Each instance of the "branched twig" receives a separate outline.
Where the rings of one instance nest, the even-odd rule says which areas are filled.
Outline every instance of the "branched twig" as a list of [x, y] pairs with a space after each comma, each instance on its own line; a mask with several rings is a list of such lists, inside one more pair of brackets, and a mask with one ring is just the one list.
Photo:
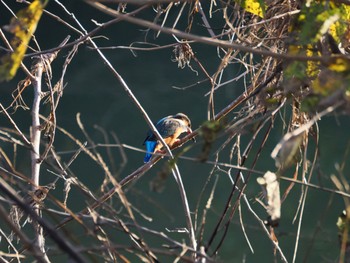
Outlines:
[[[50, 65], [52, 61], [56, 58], [58, 51], [42, 56], [37, 58], [32, 68], [32, 73], [34, 78], [31, 80], [34, 90], [34, 97], [32, 109], [31, 143], [32, 147], [31, 156], [31, 166], [32, 170], [31, 174], [32, 180], [34, 184], [33, 188], [34, 192], [40, 184], [40, 169], [42, 160], [40, 156], [41, 132], [42, 128], [40, 122], [40, 106], [42, 95], [42, 75], [45, 71], [50, 73]], [[44, 254], [45, 254], [45, 242], [44, 237], [41, 226], [37, 224], [36, 228], [37, 234], [37, 239], [38, 245]], [[66, 38], [61, 44], [61, 46], [65, 44], [69, 39]], [[40, 211], [36, 205], [36, 210], [39, 216]], [[49, 258], [45, 255], [46, 261], [49, 262]], [[52, 116], [55, 116], [54, 112], [52, 112]], [[48, 148], [52, 147], [50, 144]], [[55, 123], [55, 119], [53, 122]]]
[[87, 262], [80, 254], [76, 252], [76, 248], [57, 232], [53, 226], [40, 217], [34, 209], [30, 206], [21, 198], [17, 194], [13, 188], [6, 182], [0, 177], [0, 188], [2, 192], [6, 195], [19, 207], [42, 227], [45, 231], [57, 244], [61, 249], [70, 255], [71, 258], [77, 262], [82, 263]]
[[[188, 33], [175, 29], [160, 26], [156, 24], [143, 19], [136, 18], [131, 16], [118, 13], [117, 16], [122, 20], [148, 28], [166, 33], [171, 35], [175, 35], [181, 38], [198, 42], [204, 44], [225, 48], [239, 50], [242, 52], [251, 53], [257, 55], [267, 56], [272, 58], [288, 60], [297, 61], [317, 61], [322, 62], [326, 64], [330, 61], [331, 57], [323, 56], [314, 56], [294, 55], [290, 55], [286, 53], [280, 53], [272, 52], [267, 50], [254, 48], [233, 43], [226, 41], [196, 35]], [[346, 59], [345, 55], [333, 55], [332, 58], [337, 58], [337, 57]]]

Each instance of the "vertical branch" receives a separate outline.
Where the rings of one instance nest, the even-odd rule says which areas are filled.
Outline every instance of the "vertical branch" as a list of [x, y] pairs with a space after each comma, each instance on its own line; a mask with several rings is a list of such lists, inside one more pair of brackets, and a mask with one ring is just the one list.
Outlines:
[[[34, 79], [32, 80], [33, 90], [33, 96], [34, 96], [31, 115], [32, 113], [31, 139], [32, 146], [31, 157], [31, 175], [33, 183], [33, 192], [38, 188], [40, 179], [40, 169], [41, 165], [40, 158], [40, 143], [41, 135], [40, 120], [39, 116], [40, 112], [40, 106], [42, 87], [42, 76], [44, 67], [42, 58], [38, 58], [36, 62], [33, 66], [33, 71]], [[36, 244], [40, 250], [44, 254], [45, 262], [50, 262], [46, 254], [45, 249], [45, 240], [42, 227], [36, 222], [33, 222], [36, 233]], [[40, 210], [38, 204], [34, 204], [34, 208], [38, 216], [40, 216]]]
[[[35, 184], [34, 188], [39, 185], [40, 169], [41, 163], [42, 161], [40, 155], [41, 126], [40, 121], [40, 105], [42, 93], [42, 77], [44, 72], [47, 72], [47, 76], [50, 80], [51, 76], [48, 72], [52, 72], [50, 66], [52, 62], [57, 56], [57, 55], [60, 50], [44, 55], [37, 57], [32, 68], [33, 78], [32, 83], [34, 90], [34, 96], [32, 110], [31, 142], [32, 146], [31, 158], [32, 178], [34, 184]], [[55, 115], [54, 114], [55, 109], [57, 108], [57, 103], [55, 106], [53, 99], [52, 89], [50, 95], [52, 105], [51, 114]], [[68, 35], [58, 47], [62, 47], [66, 44], [69, 39]], [[46, 156], [47, 153], [43, 154]], [[48, 150], [44, 152], [48, 152]]]
[[[31, 138], [32, 147], [31, 155], [32, 181], [36, 184], [32, 187], [36, 188], [39, 184], [40, 169], [41, 163], [39, 160], [40, 158], [40, 141], [41, 137], [40, 120], [39, 116], [40, 112], [40, 106], [42, 86], [43, 63], [42, 63], [40, 58], [34, 66], [35, 67], [34, 72], [34, 79], [32, 83], [34, 90], [34, 97], [32, 109], [32, 115]], [[35, 190], [37, 189], [32, 189]]]
[[[33, 191], [37, 190], [40, 184], [40, 169], [42, 161], [40, 155], [41, 128], [40, 119], [40, 106], [42, 95], [42, 78], [44, 72], [51, 72], [50, 65], [52, 61], [56, 58], [58, 51], [51, 53], [37, 57], [32, 67], [32, 71], [33, 77], [32, 81], [33, 89], [33, 97], [32, 113], [31, 138], [30, 138], [32, 146], [31, 157], [31, 174], [33, 185]], [[34, 223], [34, 225], [37, 237], [37, 245], [41, 251], [44, 255], [44, 259], [48, 262], [50, 261], [46, 254], [45, 249], [45, 240], [44, 236], [43, 229], [38, 223]], [[37, 215], [40, 216], [40, 209], [38, 204], [34, 204], [34, 208]], [[60, 47], [64, 45], [68, 40], [67, 37], [60, 45]], [[54, 106], [52, 106], [52, 115], [54, 110]], [[51, 93], [51, 99], [53, 98], [52, 91]], [[55, 101], [51, 101], [52, 105]], [[48, 73], [48, 79], [50, 76]]]

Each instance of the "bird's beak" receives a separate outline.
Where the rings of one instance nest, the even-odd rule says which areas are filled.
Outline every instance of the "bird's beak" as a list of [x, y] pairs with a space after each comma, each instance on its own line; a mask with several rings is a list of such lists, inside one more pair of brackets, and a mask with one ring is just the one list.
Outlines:
[[[188, 127], [188, 132], [187, 130], [188, 134], [192, 133], [192, 129]], [[196, 141], [195, 137], [192, 137], [191, 139], [195, 144], [196, 142]]]

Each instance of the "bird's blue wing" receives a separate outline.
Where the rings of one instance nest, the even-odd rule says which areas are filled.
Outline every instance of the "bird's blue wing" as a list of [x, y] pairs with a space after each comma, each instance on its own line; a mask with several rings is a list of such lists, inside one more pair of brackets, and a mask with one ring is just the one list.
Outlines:
[[144, 143], [146, 147], [146, 154], [144, 158], [144, 162], [146, 163], [150, 160], [157, 144], [157, 141], [148, 141], [148, 140], [144, 142]]
[[176, 130], [182, 125], [178, 122], [171, 118], [165, 118], [167, 119], [163, 119], [157, 123], [156, 127], [162, 137], [165, 138], [169, 137], [175, 134]]
[[[179, 126], [180, 125], [178, 122], [171, 118], [173, 116], [167, 116], [158, 121], [155, 125], [155, 126], [159, 133], [163, 138], [166, 138], [174, 134], [176, 130]], [[153, 134], [152, 130], [149, 130], [146, 138], [144, 141], [143, 145], [145, 145], [146, 141], [157, 141], [157, 139], [155, 135]]]
[[[153, 134], [152, 130], [150, 130], [147, 132], [147, 136], [145, 140], [144, 141], [143, 145], [145, 145], [145, 142], [148, 141], [156, 141], [157, 139], [155, 135]], [[166, 116], [168, 117], [165, 117], [161, 119], [156, 123], [154, 123], [154, 124], [158, 131], [159, 131], [159, 130], [158, 126], [159, 128], [165, 120], [171, 116]]]

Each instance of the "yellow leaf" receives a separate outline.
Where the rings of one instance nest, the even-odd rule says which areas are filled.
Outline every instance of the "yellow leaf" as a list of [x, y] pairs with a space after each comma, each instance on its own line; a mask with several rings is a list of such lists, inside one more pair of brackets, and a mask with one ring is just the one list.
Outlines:
[[334, 58], [328, 66], [329, 69], [336, 72], [342, 72], [346, 71], [350, 69], [350, 61], [348, 59], [344, 58], [336, 58], [335, 60]]
[[242, 8], [244, 8], [246, 11], [258, 16], [262, 18], [264, 18], [265, 10], [266, 7], [264, 1], [262, 0], [239, 0], [238, 2]]
[[[307, 67], [306, 72], [308, 77], [316, 77], [319, 72], [319, 69], [320, 63], [315, 61], [307, 61]], [[312, 45], [307, 45], [306, 54], [306, 55], [310, 57], [318, 55], [320, 55], [320, 53], [319, 51], [315, 52]]]
[[14, 77], [27, 49], [30, 40], [32, 36], [36, 29], [38, 23], [42, 14], [44, 8], [48, 1], [49, 0], [34, 0], [29, 6], [19, 11], [16, 16], [11, 19], [10, 24], [3, 28], [12, 34], [12, 38], [10, 40], [10, 44], [13, 50], [13, 52], [3, 55], [0, 59], [0, 82], [6, 80], [10, 80]]

